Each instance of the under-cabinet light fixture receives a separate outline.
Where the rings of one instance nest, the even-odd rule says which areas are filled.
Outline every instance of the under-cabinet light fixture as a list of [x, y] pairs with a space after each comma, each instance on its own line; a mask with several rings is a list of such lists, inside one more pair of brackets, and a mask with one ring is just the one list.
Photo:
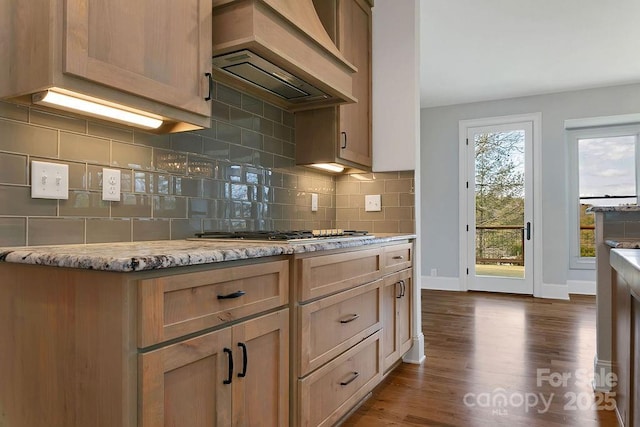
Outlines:
[[336, 173], [340, 173], [344, 171], [344, 167], [340, 165], [333, 163], [315, 163], [308, 166], [310, 166], [327, 171]]
[[80, 113], [99, 118], [104, 118], [121, 123], [151, 129], [155, 129], [161, 126], [163, 122], [161, 118], [153, 117], [148, 113], [135, 112], [130, 109], [120, 105], [74, 93], [69, 91], [61, 92], [54, 89], [36, 93], [32, 95], [32, 102], [36, 104], [46, 105], [65, 110]]

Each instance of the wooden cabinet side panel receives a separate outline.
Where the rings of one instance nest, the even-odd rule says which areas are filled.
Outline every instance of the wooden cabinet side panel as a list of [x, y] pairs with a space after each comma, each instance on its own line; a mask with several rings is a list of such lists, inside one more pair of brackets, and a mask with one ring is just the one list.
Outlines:
[[632, 343], [632, 351], [630, 360], [632, 361], [633, 365], [631, 369], [633, 376], [631, 380], [631, 387], [633, 394], [631, 400], [633, 403], [630, 413], [631, 419], [629, 425], [636, 425], [640, 424], [640, 299], [638, 299], [637, 295], [634, 295], [631, 302], [632, 306], [632, 328], [633, 332]]
[[120, 274], [82, 271], [60, 268], [0, 263], [0, 275], [3, 279], [0, 288], [0, 340], [2, 347], [0, 354], [0, 426], [35, 427], [45, 425], [53, 427], [136, 425], [137, 415], [136, 405], [137, 373], [135, 342], [135, 287]]
[[39, 88], [46, 88], [52, 83], [53, 62], [58, 11], [62, 9], [62, 1], [40, 0], [31, 0], [27, 2], [21, 1], [0, 1], [0, 97], [11, 97], [23, 95]]
[[612, 269], [612, 278], [614, 305], [613, 312], [615, 315], [613, 321], [613, 334], [612, 341], [614, 345], [612, 350], [615, 374], [617, 375], [617, 383], [615, 389], [616, 410], [623, 421], [625, 425], [629, 425], [630, 393], [630, 382], [631, 374], [630, 370], [631, 336], [631, 296], [629, 286], [622, 276]]
[[337, 120], [337, 107], [329, 107], [296, 112], [295, 116], [296, 164], [327, 163], [335, 162], [337, 154], [336, 143], [338, 139]]

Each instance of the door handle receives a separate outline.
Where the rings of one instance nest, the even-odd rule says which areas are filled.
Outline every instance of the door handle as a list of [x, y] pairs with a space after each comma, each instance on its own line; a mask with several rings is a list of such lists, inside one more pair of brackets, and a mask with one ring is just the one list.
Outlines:
[[233, 370], [233, 355], [231, 349], [227, 348], [222, 349], [228, 356], [228, 378], [225, 380], [223, 380], [223, 384], [231, 384], [232, 382]]
[[359, 318], [359, 315], [357, 313], [352, 315], [349, 318], [340, 320], [340, 323], [343, 324], [349, 323], [353, 321], [354, 321]]
[[238, 298], [246, 294], [246, 292], [240, 290], [233, 293], [225, 295], [217, 295], [217, 299], [231, 299]]
[[243, 352], [243, 364], [242, 373], [241, 371], [236, 375], [241, 378], [246, 376], [247, 369], [248, 363], [248, 358], [247, 347], [245, 343], [238, 343], [238, 347], [242, 348]]
[[345, 386], [349, 384], [355, 380], [359, 375], [359, 373], [354, 371], [352, 376], [349, 380], [340, 382], [341, 387], [342, 386]]
[[347, 133], [343, 131], [342, 133], [341, 131], [341, 135], [343, 138], [343, 142], [341, 146], [341, 149], [346, 149], [347, 147]]
[[531, 238], [531, 222], [527, 222], [526, 225], [526, 240], [530, 240]]
[[213, 81], [212, 74], [209, 72], [207, 72], [204, 74], [208, 81], [208, 93], [206, 97], [203, 99], [206, 101], [208, 101], [212, 99], [213, 85]]

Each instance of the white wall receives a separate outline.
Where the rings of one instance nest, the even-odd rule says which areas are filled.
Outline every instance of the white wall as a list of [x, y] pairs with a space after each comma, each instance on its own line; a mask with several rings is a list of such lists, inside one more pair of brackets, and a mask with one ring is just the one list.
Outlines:
[[372, 120], [373, 172], [416, 170], [416, 146], [419, 137], [420, 105], [419, 16], [419, 2], [415, 0], [376, 0], [373, 10], [373, 24], [372, 47], [374, 53], [372, 61], [372, 97], [373, 101]]
[[[437, 268], [439, 278], [446, 283], [453, 283], [458, 278], [459, 264], [458, 179], [458, 124], [459, 120], [542, 112], [542, 186], [543, 284], [567, 286], [567, 279], [596, 280], [593, 273], [569, 272], [568, 185], [567, 145], [565, 139], [564, 120], [568, 119], [640, 113], [640, 84], [491, 101], [442, 107], [426, 108], [421, 110], [421, 197], [422, 209], [421, 216], [422, 272], [428, 272]], [[435, 280], [423, 276], [423, 284]]]

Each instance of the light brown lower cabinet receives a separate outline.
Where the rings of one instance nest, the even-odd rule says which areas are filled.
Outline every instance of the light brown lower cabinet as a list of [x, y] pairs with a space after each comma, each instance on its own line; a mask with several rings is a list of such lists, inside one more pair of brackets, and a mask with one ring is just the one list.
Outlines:
[[172, 426], [199, 427], [226, 426], [288, 426], [289, 404], [287, 397], [289, 387], [288, 332], [289, 326], [288, 308], [241, 323], [234, 326], [215, 331], [139, 355], [139, 426], [144, 427]]
[[303, 379], [298, 379], [298, 402], [300, 413], [300, 427], [318, 427], [332, 426], [378, 384], [382, 377], [380, 342], [381, 333], [378, 331], [346, 352], [337, 357]]
[[383, 329], [382, 340], [383, 366], [385, 374], [412, 346], [412, 334], [411, 325], [413, 292], [412, 269], [409, 268], [384, 277], [382, 295], [383, 300], [382, 307], [382, 315]]

